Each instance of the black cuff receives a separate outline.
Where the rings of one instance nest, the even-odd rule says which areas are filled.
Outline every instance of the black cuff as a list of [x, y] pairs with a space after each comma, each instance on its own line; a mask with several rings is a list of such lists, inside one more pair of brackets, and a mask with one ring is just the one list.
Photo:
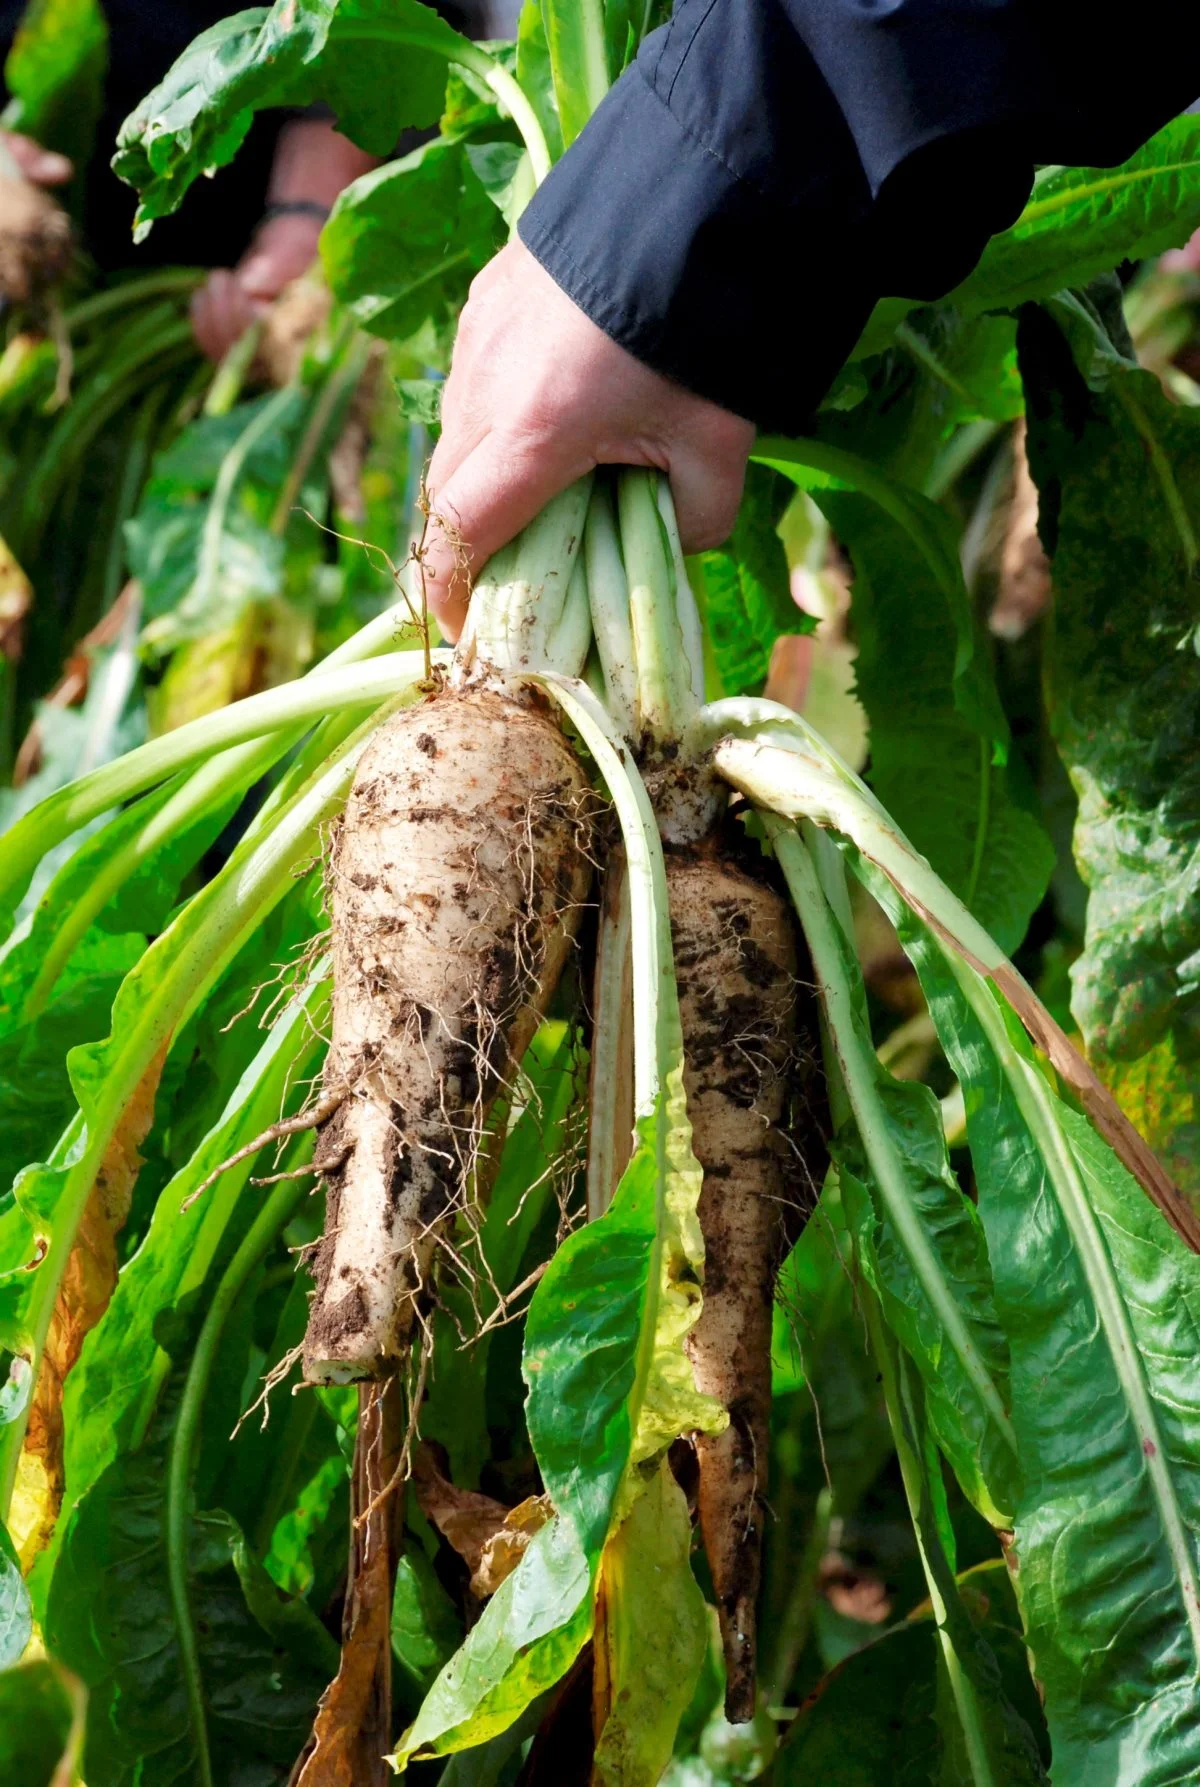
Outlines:
[[796, 97], [809, 111], [813, 153], [798, 193], [782, 194], [734, 174], [715, 151], [689, 132], [650, 85], [639, 62], [628, 69], [526, 208], [518, 228], [522, 240], [565, 293], [615, 341], [656, 370], [765, 428], [797, 430], [814, 409], [856, 341], [877, 294], [866, 265], [868, 195], [856, 157], [837, 141], [841, 122], [814, 72], [813, 91]]

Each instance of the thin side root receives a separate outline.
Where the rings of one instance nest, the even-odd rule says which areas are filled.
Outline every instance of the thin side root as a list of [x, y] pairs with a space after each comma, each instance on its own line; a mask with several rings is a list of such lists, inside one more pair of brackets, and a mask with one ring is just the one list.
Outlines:
[[[221, 1163], [182, 1204], [181, 1211], [185, 1211], [201, 1197], [224, 1173], [271, 1143], [320, 1126], [340, 1107], [346, 1095], [346, 1089], [340, 1088], [335, 1091], [325, 1093], [309, 1110], [291, 1118], [282, 1120], [272, 1125]], [[294, 1175], [285, 1174], [274, 1177], [289, 1177]], [[268, 1179], [257, 1183], [270, 1183]]]
[[419, 1351], [417, 1378], [409, 1399], [408, 1421], [399, 1459], [393, 1474], [354, 1521], [355, 1529], [362, 1527], [410, 1476], [413, 1445], [418, 1435], [418, 1423], [427, 1380], [431, 1346], [428, 1336], [423, 1333]]

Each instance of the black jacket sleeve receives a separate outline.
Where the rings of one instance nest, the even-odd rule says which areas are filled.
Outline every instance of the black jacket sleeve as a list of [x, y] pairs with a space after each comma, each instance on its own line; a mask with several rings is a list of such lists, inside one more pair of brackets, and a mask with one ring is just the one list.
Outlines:
[[562, 289], [613, 338], [644, 361], [763, 426], [796, 429], [819, 401], [881, 295], [936, 299], [971, 271], [990, 235], [1014, 222], [1030, 190], [1035, 163], [1117, 164], [1200, 93], [1200, 4], [1195, 0], [1144, 0], [1120, 41], [1088, 0], [680, 0], [670, 23], [652, 35], [523, 214], [520, 236]]

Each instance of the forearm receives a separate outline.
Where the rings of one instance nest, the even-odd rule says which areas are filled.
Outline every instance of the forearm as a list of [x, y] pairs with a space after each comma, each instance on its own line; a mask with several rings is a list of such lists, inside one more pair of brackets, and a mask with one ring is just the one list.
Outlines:
[[1139, 47], [1101, 47], [1078, 0], [897, 0], [888, 7], [838, 0], [684, 0], [668, 26], [653, 36], [526, 211], [521, 236], [561, 288], [623, 347], [683, 384], [766, 426], [801, 427], [852, 346], [875, 300], [885, 294], [935, 299], [969, 273], [990, 235], [1015, 220], [1040, 160], [1120, 161], [1200, 88], [1200, 7], [1150, 0], [1156, 28], [1138, 39], [1173, 42], [1169, 70]]
[[378, 165], [378, 158], [367, 154], [335, 129], [332, 120], [319, 117], [300, 117], [285, 125], [279, 135], [266, 196], [268, 205], [311, 203], [331, 207], [342, 190], [354, 180]]

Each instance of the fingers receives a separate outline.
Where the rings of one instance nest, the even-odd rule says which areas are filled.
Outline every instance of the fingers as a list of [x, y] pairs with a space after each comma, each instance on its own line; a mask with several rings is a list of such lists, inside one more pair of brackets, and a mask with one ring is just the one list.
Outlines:
[[425, 596], [447, 638], [456, 640], [465, 618], [472, 577], [489, 558], [527, 525], [553, 497], [591, 469], [591, 461], [568, 458], [551, 443], [540, 439], [521, 442], [494, 430], [486, 436], [441, 483], [437, 452], [429, 470], [429, 515], [421, 561]]
[[44, 186], [58, 186], [69, 180], [73, 173], [73, 164], [66, 156], [45, 149], [33, 139], [19, 133], [5, 132], [2, 140], [28, 181]]
[[669, 476], [683, 551], [689, 554], [719, 546], [732, 531], [742, 497], [747, 459], [754, 441], [754, 426], [728, 414], [713, 428], [684, 433], [671, 454]]
[[251, 301], [241, 288], [233, 272], [227, 269], [216, 269], [194, 296], [190, 308], [193, 332], [202, 351], [212, 361], [219, 361], [250, 324], [255, 314]]
[[253, 300], [266, 301], [275, 299], [289, 282], [305, 273], [317, 258], [321, 224], [317, 219], [304, 215], [289, 214], [271, 219], [260, 228], [249, 251], [237, 269], [235, 276], [244, 293]]

